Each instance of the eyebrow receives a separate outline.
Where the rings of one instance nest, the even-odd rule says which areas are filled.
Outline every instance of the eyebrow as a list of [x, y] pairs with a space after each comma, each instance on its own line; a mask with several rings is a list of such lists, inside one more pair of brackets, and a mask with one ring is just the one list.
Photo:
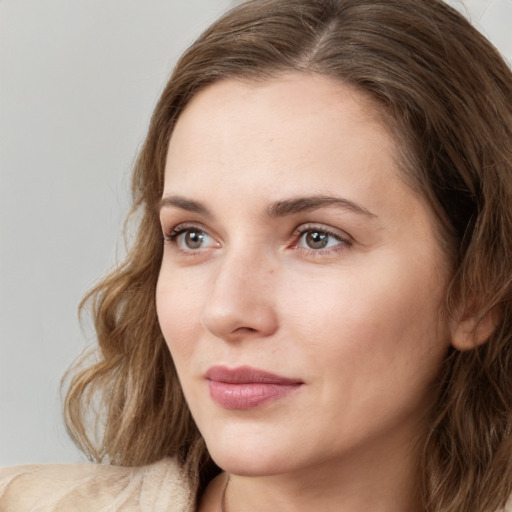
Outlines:
[[377, 217], [372, 212], [354, 202], [344, 198], [334, 196], [318, 195], [313, 196], [303, 197], [286, 200], [278, 201], [272, 204], [267, 210], [268, 217], [280, 217], [314, 210], [327, 207], [337, 207], [372, 218]]
[[[376, 215], [357, 203], [341, 197], [322, 195], [309, 196], [277, 201], [269, 206], [266, 211], [267, 216], [273, 218], [282, 217], [299, 213], [311, 211], [327, 207], [335, 207], [344, 209], [354, 213], [366, 216], [372, 218], [376, 218]], [[160, 209], [167, 207], [172, 207], [200, 214], [208, 218], [213, 218], [213, 214], [202, 203], [180, 196], [166, 196], [161, 199], [160, 204]]]
[[167, 207], [172, 207], [192, 212], [197, 213], [208, 218], [212, 218], [213, 216], [211, 212], [201, 203], [181, 196], [166, 196], [161, 199], [160, 204], [160, 209]]

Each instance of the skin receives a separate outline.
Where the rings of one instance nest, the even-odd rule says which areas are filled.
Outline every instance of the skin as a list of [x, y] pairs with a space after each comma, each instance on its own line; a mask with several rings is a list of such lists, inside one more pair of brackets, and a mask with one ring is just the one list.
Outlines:
[[[231, 475], [226, 494], [226, 511], [293, 511], [408, 512], [420, 510], [415, 492], [416, 444], [426, 428], [436, 374], [450, 344], [451, 328], [440, 311], [449, 277], [445, 260], [434, 235], [433, 215], [421, 197], [405, 184], [397, 164], [395, 143], [365, 96], [349, 87], [322, 76], [292, 73], [258, 84], [227, 80], [210, 86], [194, 97], [179, 119], [169, 145], [160, 221], [166, 240], [157, 290], [157, 309], [161, 327], [176, 366], [189, 407], [216, 463]], [[211, 399], [205, 373], [214, 364], [232, 368], [246, 365], [303, 382], [297, 390], [268, 404], [248, 410], [225, 410]], [[282, 202], [310, 196], [343, 198], [345, 204], [325, 204], [309, 209], [281, 209]], [[199, 506], [202, 511], [217, 510], [227, 476], [221, 475], [212, 485]], [[320, 233], [328, 246], [311, 245], [314, 232]]]

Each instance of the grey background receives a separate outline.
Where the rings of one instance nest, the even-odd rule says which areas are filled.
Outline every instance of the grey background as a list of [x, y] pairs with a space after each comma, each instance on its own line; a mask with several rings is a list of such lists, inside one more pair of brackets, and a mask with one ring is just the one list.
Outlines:
[[[72, 462], [84, 459], [68, 439], [61, 419], [60, 376], [94, 336], [87, 322], [81, 330], [76, 313], [77, 304], [90, 286], [110, 269], [123, 253], [121, 226], [128, 207], [129, 172], [145, 132], [153, 106], [179, 54], [212, 20], [234, 2], [225, 0], [0, 0], [0, 465], [40, 462]], [[456, 2], [512, 63], [512, 0], [467, 0]]]

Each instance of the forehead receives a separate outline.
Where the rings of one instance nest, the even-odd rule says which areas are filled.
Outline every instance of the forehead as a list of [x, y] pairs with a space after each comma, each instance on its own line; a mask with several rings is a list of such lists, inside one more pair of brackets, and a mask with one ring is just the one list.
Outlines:
[[179, 118], [170, 141], [167, 160], [166, 183], [184, 182], [195, 176], [200, 169], [210, 174], [215, 170], [218, 179], [234, 181], [244, 175], [247, 179], [252, 170], [261, 176], [271, 166], [276, 184], [282, 179], [288, 180], [290, 175], [301, 176], [310, 173], [320, 180], [324, 169], [335, 164], [337, 159], [344, 163], [346, 173], [350, 165], [358, 180], [362, 180], [361, 167], [392, 167], [395, 172], [395, 145], [375, 105], [364, 95], [353, 88], [340, 82], [315, 74], [290, 73], [271, 80], [257, 83], [227, 80], [216, 83], [206, 88], [194, 97]]

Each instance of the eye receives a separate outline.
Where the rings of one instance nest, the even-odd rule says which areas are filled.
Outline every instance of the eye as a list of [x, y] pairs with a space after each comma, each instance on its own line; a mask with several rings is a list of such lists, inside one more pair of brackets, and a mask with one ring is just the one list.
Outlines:
[[201, 248], [207, 239], [208, 235], [202, 231], [192, 230], [187, 230], [178, 236], [177, 239], [180, 244], [181, 245], [189, 249], [197, 249]]
[[304, 233], [299, 240], [299, 246], [305, 246], [311, 249], [323, 249], [338, 241], [332, 236], [324, 232], [320, 231], [309, 231]]
[[324, 227], [301, 226], [297, 231], [298, 237], [295, 247], [301, 249], [305, 249], [311, 251], [319, 252], [331, 249], [336, 249], [351, 245], [351, 243], [348, 236], [344, 236], [340, 233], [335, 232]]
[[218, 246], [219, 245], [207, 232], [196, 226], [179, 225], [173, 229], [169, 235], [165, 237], [165, 240], [176, 245], [178, 249], [185, 251], [195, 251], [206, 248]]

